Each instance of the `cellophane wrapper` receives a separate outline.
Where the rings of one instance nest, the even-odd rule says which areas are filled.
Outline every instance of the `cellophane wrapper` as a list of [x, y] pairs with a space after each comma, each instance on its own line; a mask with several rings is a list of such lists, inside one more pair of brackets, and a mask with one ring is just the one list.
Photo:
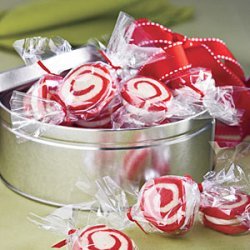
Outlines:
[[230, 86], [220, 87], [215, 87], [215, 82], [213, 78], [210, 70], [203, 68], [192, 68], [185, 73], [179, 76], [178, 78], [170, 80], [167, 84], [173, 87], [172, 82], [178, 82], [178, 87], [174, 87], [173, 90], [174, 100], [168, 111], [167, 116], [173, 119], [177, 119], [178, 120], [186, 118], [199, 113], [203, 111], [208, 111], [205, 115], [199, 117], [198, 119], [207, 119], [208, 117], [212, 117], [230, 126], [236, 126], [240, 124], [244, 111], [236, 108], [234, 99], [233, 99], [236, 94], [240, 93], [241, 89]]
[[[68, 205], [57, 209], [49, 215], [45, 217], [42, 217], [32, 213], [28, 219], [35, 224], [44, 229], [48, 231], [56, 233], [63, 236], [65, 239], [57, 243], [52, 246], [54, 248], [61, 248], [66, 246], [69, 250], [95, 249], [121, 249], [134, 250], [138, 249], [132, 239], [131, 239], [124, 233], [116, 229], [108, 227], [107, 225], [98, 223], [94, 224], [97, 220], [92, 220], [91, 214], [78, 210], [74, 210], [72, 205]], [[120, 248], [116, 247], [120, 245]]]
[[120, 12], [116, 24], [109, 41], [105, 52], [107, 56], [114, 66], [120, 67], [120, 70], [118, 70], [118, 73], [123, 80], [129, 79], [129, 78], [133, 77], [140, 67], [144, 64], [146, 60], [154, 54], [162, 50], [161, 48], [151, 47], [141, 47], [136, 45], [132, 43], [132, 39], [133, 33], [135, 29], [135, 19], [123, 12]]
[[222, 148], [219, 149], [215, 144], [217, 163], [219, 169], [222, 169], [217, 172], [213, 171], [209, 172], [204, 176], [204, 180], [202, 183], [203, 190], [201, 194], [201, 199], [200, 216], [202, 223], [206, 226], [223, 233], [231, 235], [249, 233], [250, 231], [250, 178], [249, 169], [250, 143], [244, 142], [235, 147], [234, 149]]
[[135, 203], [139, 192], [138, 185], [134, 185], [131, 183], [126, 183], [126, 192], [121, 186], [118, 182], [113, 180], [110, 176], [106, 176], [98, 178], [93, 185], [93, 184], [87, 176], [76, 183], [76, 186], [85, 194], [89, 195], [93, 199], [88, 203], [82, 203], [78, 205], [82, 209], [89, 208], [92, 215], [92, 223], [99, 224], [104, 224], [116, 229], [121, 230], [130, 228], [134, 224], [127, 218], [127, 212], [130, 206], [130, 203]]
[[29, 65], [34, 63], [40, 60], [43, 60], [55, 55], [59, 55], [59, 54], [71, 51], [71, 46], [68, 41], [67, 41], [60, 37], [54, 37], [50, 38], [44, 37], [31, 37], [33, 38], [28, 38], [15, 41], [13, 45], [13, 46], [17, 52], [24, 61], [26, 65]]
[[[12, 128], [15, 133], [20, 140], [18, 142], [24, 142], [25, 140], [24, 136], [20, 137], [18, 135], [28, 135], [27, 140], [31, 135], [36, 137], [43, 134], [46, 130], [45, 124], [50, 124], [57, 125], [62, 123], [64, 119], [65, 115], [61, 105], [54, 101], [50, 100], [42, 99], [38, 97], [29, 94], [21, 93], [23, 92], [14, 91], [11, 98], [10, 102], [11, 110], [12, 110], [11, 114]], [[39, 109], [39, 113], [35, 107], [31, 107], [31, 102], [34, 102], [34, 105]]]

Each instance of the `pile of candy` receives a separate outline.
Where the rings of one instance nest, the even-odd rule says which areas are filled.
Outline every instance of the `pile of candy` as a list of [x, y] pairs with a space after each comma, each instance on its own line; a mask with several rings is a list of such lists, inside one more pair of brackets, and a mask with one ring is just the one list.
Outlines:
[[[28, 90], [26, 98], [16, 92], [11, 101], [12, 111], [17, 111], [23, 117], [54, 124], [87, 128], [102, 128], [109, 129], [149, 127], [187, 118], [203, 112], [208, 111], [212, 117], [216, 117], [230, 125], [237, 125], [239, 121], [239, 113], [234, 104], [230, 91], [215, 86], [215, 82], [210, 71], [206, 68], [194, 67], [190, 65], [183, 66], [178, 70], [171, 71], [171, 67], [176, 64], [175, 60], [178, 60], [180, 42], [165, 44], [167, 38], [161, 39], [166, 31], [165, 27], [141, 20], [136, 21], [122, 13], [118, 20], [113, 34], [107, 47], [100, 50], [100, 60], [83, 64], [73, 69], [64, 76], [51, 73], [41, 61], [38, 62], [41, 67], [45, 68], [48, 73]], [[146, 39], [152, 32], [151, 27], [160, 29], [159, 40]], [[16, 105], [17, 100], [20, 96], [24, 99]], [[51, 115], [51, 111], [55, 114], [58, 110], [58, 115]]]
[[[223, 43], [215, 39], [189, 39], [184, 36], [177, 34], [158, 24], [152, 23], [144, 19], [134, 20], [121, 13], [107, 48], [100, 50], [101, 60], [94, 62], [89, 62], [72, 69], [64, 76], [51, 73], [47, 70], [47, 74], [32, 86], [25, 95], [15, 92], [11, 101], [13, 113], [18, 110], [23, 117], [53, 124], [87, 128], [102, 128], [106, 129], [135, 128], [154, 126], [176, 121], [207, 112], [212, 116], [232, 126], [239, 125], [241, 116], [240, 112], [235, 107], [231, 88], [217, 87], [217, 81], [223, 86], [236, 82], [239, 86], [243, 86], [244, 72]], [[120, 215], [112, 217], [122, 219], [123, 229], [134, 224], [138, 225], [144, 232], [150, 233], [157, 232], [166, 235], [183, 235], [192, 229], [196, 217], [199, 213], [201, 222], [207, 227], [223, 233], [232, 235], [250, 232], [250, 198], [249, 193], [238, 185], [238, 177], [233, 174], [228, 176], [224, 169], [218, 173], [209, 173], [201, 184], [197, 184], [190, 176], [163, 176], [147, 181], [136, 195], [136, 203], [131, 207], [119, 203], [119, 198], [127, 196], [123, 190], [113, 195], [107, 194], [115, 190], [112, 186], [114, 182], [109, 178], [105, 186], [99, 185], [99, 194], [96, 198], [100, 208], [95, 215], [108, 219], [111, 213]], [[67, 240], [58, 243], [53, 247], [58, 248], [68, 245], [70, 249], [76, 250], [81, 249], [137, 249], [132, 240], [114, 226], [109, 228], [105, 223], [88, 224], [81, 231], [74, 225], [60, 225]], [[142, 151], [132, 151], [125, 160], [127, 179], [132, 179], [131, 172], [135, 172], [133, 155], [142, 162], [148, 152], [146, 148]], [[66, 220], [63, 216], [57, 214], [42, 219], [42, 223], [34, 222], [47, 229], [60, 231], [57, 227], [58, 221], [64, 223], [73, 219], [69, 216]], [[247, 93], [242, 100], [241, 107], [246, 109]], [[239, 169], [234, 166], [228, 170], [231, 174]], [[155, 159], [155, 166], [161, 168], [161, 162]], [[231, 185], [227, 186], [228, 179], [233, 180]], [[213, 65], [212, 73], [208, 68]], [[215, 52], [219, 48], [221, 54]], [[200, 55], [203, 59], [197, 61]], [[225, 61], [224, 65], [220, 58]]]
[[[32, 220], [34, 222], [45, 229], [58, 232], [63, 230], [66, 237], [66, 239], [54, 245], [53, 248], [60, 248], [67, 245], [73, 250], [88, 249], [117, 249], [132, 250], [137, 249], [133, 241], [126, 235], [120, 231], [131, 226], [135, 223], [138, 227], [146, 233], [160, 233], [167, 236], [180, 236], [189, 232], [193, 227], [195, 219], [198, 214], [203, 225], [217, 231], [230, 235], [244, 234], [250, 232], [250, 196], [238, 186], [238, 182], [243, 180], [236, 179], [237, 173], [242, 170], [232, 165], [227, 171], [224, 169], [218, 173], [210, 172], [206, 175], [204, 180], [201, 184], [197, 184], [191, 177], [173, 176], [164, 176], [149, 180], [143, 186], [138, 194], [136, 203], [130, 207], [124, 207], [127, 203], [124, 199], [125, 195], [123, 189], [117, 189], [117, 185], [110, 177], [104, 177], [98, 184], [99, 189], [96, 196], [100, 206], [99, 210], [94, 209], [94, 213], [97, 219], [90, 219], [90, 224], [82, 229], [76, 229], [76, 226], [70, 222], [74, 221], [73, 210], [72, 206], [68, 206], [60, 208], [50, 215], [44, 218], [35, 215]], [[235, 185], [223, 186], [228, 180], [228, 174], [231, 174], [231, 181], [235, 182]], [[70, 208], [70, 213], [66, 216], [61, 212]], [[104, 221], [104, 224], [97, 223], [93, 225], [97, 221]], [[242, 186], [249, 185], [246, 181]], [[224, 179], [219, 178], [224, 175]], [[84, 206], [84, 202], [80, 206]], [[105, 224], [112, 225], [111, 227]]]

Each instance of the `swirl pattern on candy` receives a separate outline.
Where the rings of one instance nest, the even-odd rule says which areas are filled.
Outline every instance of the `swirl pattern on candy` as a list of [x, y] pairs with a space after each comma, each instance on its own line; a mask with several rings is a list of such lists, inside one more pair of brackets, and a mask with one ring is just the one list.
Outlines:
[[125, 234], [122, 232], [115, 229], [112, 229], [104, 225], [98, 225], [94, 226], [90, 226], [82, 230], [79, 237], [75, 239], [73, 243], [72, 250], [80, 250], [84, 249], [88, 250], [107, 250], [105, 249], [114, 250], [134, 250], [138, 249], [135, 245], [133, 241]]
[[162, 83], [153, 79], [146, 77], [142, 77], [138, 76], [130, 79], [124, 83], [121, 92], [122, 101], [125, 108], [128, 112], [134, 115], [140, 116], [145, 118], [145, 121], [150, 123], [160, 121], [164, 119], [164, 115], [167, 110], [168, 103], [171, 101], [172, 97], [171, 91]]
[[58, 94], [62, 101], [72, 110], [87, 110], [92, 108], [103, 101], [109, 96], [112, 91], [113, 82], [111, 74], [107, 66], [101, 63], [90, 63], [88, 64], [84, 64], [75, 69], [68, 73], [64, 79], [63, 83], [59, 89]]
[[201, 198], [200, 215], [202, 223], [206, 226], [210, 228], [223, 233], [232, 235], [236, 234], [245, 233], [250, 230], [250, 226], [248, 221], [250, 213], [250, 196], [245, 193], [237, 191], [235, 192], [230, 192], [230, 188], [227, 190], [222, 190], [221, 193], [217, 192], [210, 191], [206, 191], [201, 194]]
[[168, 176], [164, 176], [162, 177], [156, 178], [145, 183], [140, 192], [138, 201], [131, 209], [128, 214], [129, 219], [136, 222], [144, 231], [157, 231], [175, 235], [184, 234], [190, 230], [193, 224], [195, 216], [197, 213], [200, 197], [198, 186], [190, 177]]

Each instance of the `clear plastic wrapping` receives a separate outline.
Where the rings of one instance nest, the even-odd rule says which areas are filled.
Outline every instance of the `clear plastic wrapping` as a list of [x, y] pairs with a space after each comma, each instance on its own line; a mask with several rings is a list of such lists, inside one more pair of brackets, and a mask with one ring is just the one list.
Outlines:
[[[63, 123], [65, 115], [64, 111], [61, 105], [54, 101], [41, 98], [37, 96], [31, 94], [27, 94], [20, 92], [14, 91], [11, 98], [10, 103], [12, 112], [11, 114], [12, 128], [15, 132], [27, 135], [36, 137], [43, 134], [45, 127], [43, 123], [52, 124], [57, 125]], [[34, 85], [34, 89], [38, 87]]]
[[29, 65], [37, 62], [37, 61], [46, 59], [52, 56], [71, 51], [71, 46], [67, 41], [60, 37], [46, 38], [48, 37], [32, 37], [34, 38], [29, 38], [18, 40], [14, 42], [13, 46], [22, 59], [24, 60], [25, 64]]
[[[173, 94], [175, 99], [169, 112], [168, 116], [173, 118], [182, 119], [186, 116], [187, 117], [198, 113], [202, 111], [207, 110], [207, 114], [211, 117], [215, 118], [220, 121], [230, 126], [236, 126], [240, 124], [243, 113], [243, 110], [236, 109], [233, 97], [234, 97], [235, 93], [239, 92], [240, 90], [231, 86], [219, 87], [215, 87], [215, 81], [212, 76], [212, 74], [209, 70], [202, 68], [192, 68], [185, 73], [181, 75], [177, 78], [171, 80], [167, 82], [167, 86], [173, 87]], [[208, 116], [202, 116], [201, 119], [206, 118]]]
[[61, 248], [67, 245], [67, 249], [75, 250], [88, 249], [98, 249], [102, 250], [109, 249], [115, 249], [134, 250], [138, 249], [132, 239], [122, 232], [116, 229], [111, 228], [103, 224], [98, 224], [94, 225], [92, 224], [82, 227], [82, 229], [77, 228], [77, 224], [80, 219], [86, 222], [91, 220], [88, 218], [83, 218], [87, 216], [81, 216], [80, 212], [74, 211], [71, 205], [56, 209], [52, 214], [51, 214], [46, 217], [41, 217], [34, 214], [30, 214], [29, 220], [44, 229], [61, 235], [65, 237], [65, 239], [53, 245], [52, 248]]
[[144, 64], [146, 60], [156, 53], [163, 50], [161, 48], [157, 48], [153, 46], [151, 47], [145, 47], [139, 46], [133, 43], [133, 36], [135, 29], [135, 20], [124, 12], [120, 12], [114, 29], [106, 49], [105, 53], [110, 61], [111, 61], [113, 65], [120, 67], [121, 71], [118, 71], [123, 79], [127, 79], [133, 77], [135, 72]]

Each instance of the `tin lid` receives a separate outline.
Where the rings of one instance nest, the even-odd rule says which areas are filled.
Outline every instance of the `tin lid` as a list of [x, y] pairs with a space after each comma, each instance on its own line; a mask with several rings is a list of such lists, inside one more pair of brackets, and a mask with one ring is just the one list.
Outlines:
[[[75, 67], [83, 63], [93, 61], [96, 59], [95, 50], [92, 46], [86, 46], [81, 48], [52, 57], [43, 61], [43, 63], [46, 67], [50, 69], [51, 72], [55, 73], [59, 73], [64, 71]], [[25, 66], [19, 68], [4, 72], [0, 73], [0, 93], [23, 85], [27, 83], [35, 80], [43, 76], [47, 72], [42, 69], [37, 63], [31, 65]]]

